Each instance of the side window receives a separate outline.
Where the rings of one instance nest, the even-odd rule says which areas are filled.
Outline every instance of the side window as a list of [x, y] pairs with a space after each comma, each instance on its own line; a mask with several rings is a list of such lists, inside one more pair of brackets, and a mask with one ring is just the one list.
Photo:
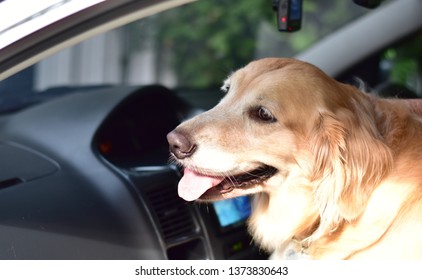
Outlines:
[[386, 83], [398, 88], [412, 92], [418, 97], [422, 97], [422, 30], [416, 34], [416, 35], [385, 50], [382, 55], [380, 63], [380, 67]]
[[380, 96], [388, 97], [411, 98], [422, 98], [422, 30], [411, 36], [380, 51], [362, 61], [341, 75], [336, 78], [340, 81], [355, 84], [357, 78], [363, 81], [368, 87], [377, 91]]

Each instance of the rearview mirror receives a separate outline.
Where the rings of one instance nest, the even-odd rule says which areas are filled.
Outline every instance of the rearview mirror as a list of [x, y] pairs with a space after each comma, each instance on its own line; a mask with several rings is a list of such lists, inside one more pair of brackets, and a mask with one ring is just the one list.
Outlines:
[[273, 0], [272, 4], [274, 11], [276, 11], [277, 22], [278, 30], [282, 32], [293, 32], [301, 29], [302, 13], [302, 0]]

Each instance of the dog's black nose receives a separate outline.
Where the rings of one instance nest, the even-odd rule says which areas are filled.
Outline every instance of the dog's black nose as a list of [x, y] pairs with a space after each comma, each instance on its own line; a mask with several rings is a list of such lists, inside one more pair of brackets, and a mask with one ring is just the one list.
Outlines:
[[173, 131], [167, 134], [167, 139], [170, 147], [170, 151], [173, 155], [179, 159], [183, 159], [188, 157], [192, 155], [196, 148], [196, 145], [191, 143], [191, 142], [184, 134], [180, 133], [175, 130], [173, 130]]

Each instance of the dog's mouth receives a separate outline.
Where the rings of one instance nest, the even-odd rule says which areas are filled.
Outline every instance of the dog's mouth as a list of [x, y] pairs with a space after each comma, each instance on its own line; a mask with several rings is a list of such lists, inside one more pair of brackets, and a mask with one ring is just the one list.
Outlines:
[[267, 165], [263, 165], [253, 170], [234, 175], [220, 176], [213, 176], [202, 174], [187, 168], [184, 171], [184, 175], [180, 181], [178, 186], [179, 196], [188, 201], [198, 200], [215, 200], [224, 198], [223, 195], [231, 192], [236, 189], [247, 189], [264, 182], [277, 173], [277, 169]]

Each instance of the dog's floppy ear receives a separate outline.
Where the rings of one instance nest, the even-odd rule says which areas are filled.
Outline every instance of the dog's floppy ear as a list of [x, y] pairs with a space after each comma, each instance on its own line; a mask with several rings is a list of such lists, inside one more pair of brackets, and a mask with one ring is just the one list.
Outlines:
[[392, 158], [390, 151], [380, 139], [374, 122], [364, 110], [360, 112], [353, 112], [345, 108], [337, 109], [336, 114], [329, 112], [321, 112], [310, 140], [311, 149], [315, 159], [313, 173], [311, 179], [316, 185], [315, 193], [320, 212], [321, 219], [320, 230], [324, 232], [334, 230], [344, 220], [351, 221], [357, 218], [362, 212], [372, 191], [386, 173], [390, 169]]

